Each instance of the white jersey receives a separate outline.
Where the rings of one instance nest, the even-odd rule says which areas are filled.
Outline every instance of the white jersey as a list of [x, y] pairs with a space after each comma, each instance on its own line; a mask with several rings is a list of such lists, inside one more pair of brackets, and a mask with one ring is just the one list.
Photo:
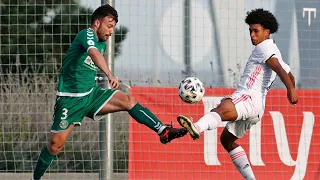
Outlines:
[[278, 48], [273, 39], [267, 39], [262, 42], [255, 47], [250, 56], [244, 69], [244, 71], [240, 79], [240, 82], [236, 91], [242, 93], [252, 96], [261, 98], [265, 98], [266, 95], [276, 77], [276, 73], [264, 63], [272, 57], [277, 58], [280, 64], [288, 74], [291, 68], [282, 60], [281, 54]]

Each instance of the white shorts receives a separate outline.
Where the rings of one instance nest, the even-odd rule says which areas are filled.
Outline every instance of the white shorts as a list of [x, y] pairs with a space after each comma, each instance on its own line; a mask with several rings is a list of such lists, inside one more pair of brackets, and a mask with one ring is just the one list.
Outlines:
[[236, 92], [231, 95], [226, 97], [221, 100], [222, 101], [226, 99], [231, 99], [235, 106], [238, 116], [236, 120], [234, 121], [229, 121], [226, 126], [227, 130], [232, 134], [238, 138], [242, 138], [250, 128], [258, 122], [259, 122], [262, 117], [264, 110], [264, 105], [263, 100], [253, 101], [251, 96], [238, 92]]

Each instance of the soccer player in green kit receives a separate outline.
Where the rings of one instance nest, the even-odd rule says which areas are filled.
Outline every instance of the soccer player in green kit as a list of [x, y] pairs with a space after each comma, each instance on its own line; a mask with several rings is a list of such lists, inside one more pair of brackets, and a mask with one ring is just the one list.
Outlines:
[[[160, 142], [165, 144], [176, 138], [184, 136], [188, 132], [186, 128], [174, 128], [170, 125], [165, 125], [151, 112], [146, 108], [140, 105], [131, 95], [127, 95], [115, 89], [119, 86], [118, 79], [112, 75], [104, 59], [103, 54], [106, 48], [106, 40], [111, 36], [118, 21], [118, 15], [116, 10], [109, 5], [103, 5], [95, 10], [92, 15], [90, 28], [85, 29], [79, 32], [71, 44], [63, 60], [62, 67], [59, 78], [57, 90], [57, 96], [54, 110], [53, 123], [51, 128], [51, 132], [48, 144], [41, 150], [33, 176], [33, 180], [39, 180], [43, 176], [56, 154], [60, 152], [72, 130], [77, 125], [81, 125], [82, 120], [85, 116], [97, 120], [103, 118], [106, 114], [121, 111], [128, 111], [131, 116], [138, 122], [145, 125], [157, 133], [160, 137]], [[102, 70], [108, 78], [109, 84], [113, 89], [104, 89], [96, 85], [95, 80], [96, 72], [98, 68]]]

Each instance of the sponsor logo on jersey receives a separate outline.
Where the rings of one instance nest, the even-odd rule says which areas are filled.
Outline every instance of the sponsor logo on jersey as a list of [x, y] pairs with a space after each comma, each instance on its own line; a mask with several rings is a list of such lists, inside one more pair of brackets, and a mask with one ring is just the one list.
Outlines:
[[84, 63], [86, 66], [87, 67], [95, 71], [97, 71], [97, 68], [94, 63], [90, 57], [91, 56], [87, 56], [87, 57], [84, 62]]

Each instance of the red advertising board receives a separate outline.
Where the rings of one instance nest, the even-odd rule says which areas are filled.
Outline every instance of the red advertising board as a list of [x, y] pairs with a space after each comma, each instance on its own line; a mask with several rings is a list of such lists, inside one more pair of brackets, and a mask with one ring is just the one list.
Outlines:
[[[245, 150], [250, 161], [256, 177], [259, 180], [287, 180], [291, 179], [298, 180], [302, 179], [311, 180], [320, 180], [320, 127], [319, 123], [320, 113], [320, 90], [298, 90], [299, 102], [297, 106], [290, 105], [286, 98], [286, 90], [271, 90], [268, 95], [266, 103], [266, 109], [262, 121], [256, 125], [241, 139], [238, 142]], [[219, 136], [223, 129], [224, 123], [215, 130], [209, 131], [203, 134], [199, 140], [192, 140], [189, 134], [166, 145], [161, 144], [156, 133], [132, 119], [130, 119], [129, 152], [129, 179], [144, 179], [148, 180], [153, 179], [193, 179], [197, 180], [226, 179], [231, 180], [243, 179], [238, 171], [233, 165], [228, 154], [219, 142]], [[233, 92], [233, 89], [211, 89], [207, 88], [205, 96], [202, 101], [196, 104], [188, 104], [181, 101], [177, 93], [177, 88], [133, 87], [131, 92], [141, 104], [147, 107], [165, 123], [179, 126], [176, 120], [176, 116], [180, 114], [191, 116], [196, 120], [201, 117], [204, 113], [209, 111], [218, 104], [221, 98]]]

